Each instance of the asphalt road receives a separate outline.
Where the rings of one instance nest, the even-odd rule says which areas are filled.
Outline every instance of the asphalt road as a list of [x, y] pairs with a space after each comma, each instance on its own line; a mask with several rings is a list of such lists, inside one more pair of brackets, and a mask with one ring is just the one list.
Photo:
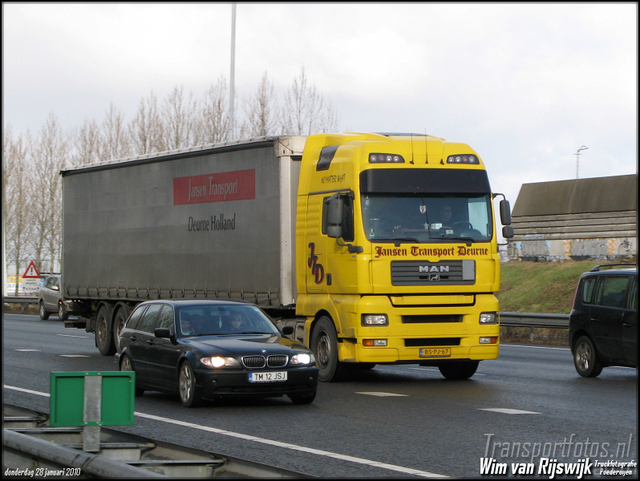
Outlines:
[[[259, 400], [232, 400], [195, 409], [184, 409], [177, 398], [154, 392], [135, 399], [135, 425], [115, 428], [141, 436], [250, 460], [319, 477], [395, 477], [399, 478], [439, 476], [479, 478], [482, 461], [497, 480], [505, 462], [507, 475], [515, 475], [519, 467], [510, 463], [522, 463], [520, 470], [533, 465], [535, 478], [549, 479], [551, 472], [539, 471], [543, 457], [588, 468], [593, 475], [606, 474], [595, 463], [637, 461], [637, 369], [607, 367], [597, 379], [583, 379], [575, 373], [569, 349], [503, 344], [498, 360], [482, 362], [475, 376], [467, 381], [446, 381], [437, 369], [415, 365], [379, 366], [346, 382], [321, 384], [314, 404], [296, 407], [286, 398]], [[91, 335], [82, 330], [66, 329], [57, 319], [42, 321], [36, 316], [3, 314], [3, 402], [49, 413], [50, 371], [115, 371], [114, 357], [101, 357]]]

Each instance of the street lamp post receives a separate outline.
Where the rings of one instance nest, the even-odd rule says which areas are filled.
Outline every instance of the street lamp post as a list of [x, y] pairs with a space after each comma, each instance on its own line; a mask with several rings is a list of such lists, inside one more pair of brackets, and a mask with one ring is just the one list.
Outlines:
[[589, 147], [582, 145], [574, 155], [576, 155], [576, 179], [580, 178], [579, 177], [579, 161], [580, 151], [589, 149], [587, 148]]

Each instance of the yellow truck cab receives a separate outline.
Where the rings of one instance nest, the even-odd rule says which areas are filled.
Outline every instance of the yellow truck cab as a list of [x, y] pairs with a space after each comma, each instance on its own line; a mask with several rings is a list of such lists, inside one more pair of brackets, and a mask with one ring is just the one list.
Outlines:
[[[322, 382], [340, 379], [352, 368], [369, 368], [379, 363], [414, 363], [437, 366], [447, 379], [466, 379], [474, 374], [480, 360], [496, 359], [499, 351], [499, 306], [495, 295], [500, 285], [500, 263], [492, 199], [500, 194], [492, 194], [484, 164], [476, 152], [467, 145], [425, 135], [348, 133], [313, 135], [306, 139], [299, 180], [296, 219], [296, 268], [297, 290], [296, 314], [305, 319], [305, 340], [316, 356]], [[504, 238], [512, 235], [508, 200], [500, 202]]]

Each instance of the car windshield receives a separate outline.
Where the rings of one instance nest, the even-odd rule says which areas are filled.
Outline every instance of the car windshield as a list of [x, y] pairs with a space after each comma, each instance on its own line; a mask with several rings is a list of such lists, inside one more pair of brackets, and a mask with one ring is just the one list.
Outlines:
[[489, 242], [493, 235], [493, 225], [490, 195], [464, 196], [466, 195], [450, 196], [402, 195], [386, 194], [369, 194], [362, 194], [363, 223], [366, 235], [370, 241], [385, 242], [450, 242], [460, 240], [476, 242]]
[[254, 306], [236, 306], [218, 305], [202, 306], [187, 306], [179, 308], [176, 314], [181, 337], [242, 334], [263, 334], [278, 335], [279, 331], [260, 309]]

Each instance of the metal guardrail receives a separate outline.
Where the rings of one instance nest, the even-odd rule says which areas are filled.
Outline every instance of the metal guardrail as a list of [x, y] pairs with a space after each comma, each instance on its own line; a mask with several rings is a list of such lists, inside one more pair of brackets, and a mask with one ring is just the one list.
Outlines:
[[[555, 314], [533, 313], [500, 312], [500, 322], [502, 326], [513, 327], [551, 328], [558, 328], [563, 329], [569, 327], [569, 314]], [[20, 296], [4, 296], [4, 302], [9, 303], [38, 304], [39, 297]]]
[[569, 328], [569, 314], [553, 314], [525, 313], [500, 312], [500, 326], [515, 327], [548, 328], [555, 328], [564, 329]]
[[30, 296], [3, 296], [3, 302], [6, 303], [19, 303], [30, 304], [32, 303], [37, 304], [39, 300], [39, 298], [38, 297]]

